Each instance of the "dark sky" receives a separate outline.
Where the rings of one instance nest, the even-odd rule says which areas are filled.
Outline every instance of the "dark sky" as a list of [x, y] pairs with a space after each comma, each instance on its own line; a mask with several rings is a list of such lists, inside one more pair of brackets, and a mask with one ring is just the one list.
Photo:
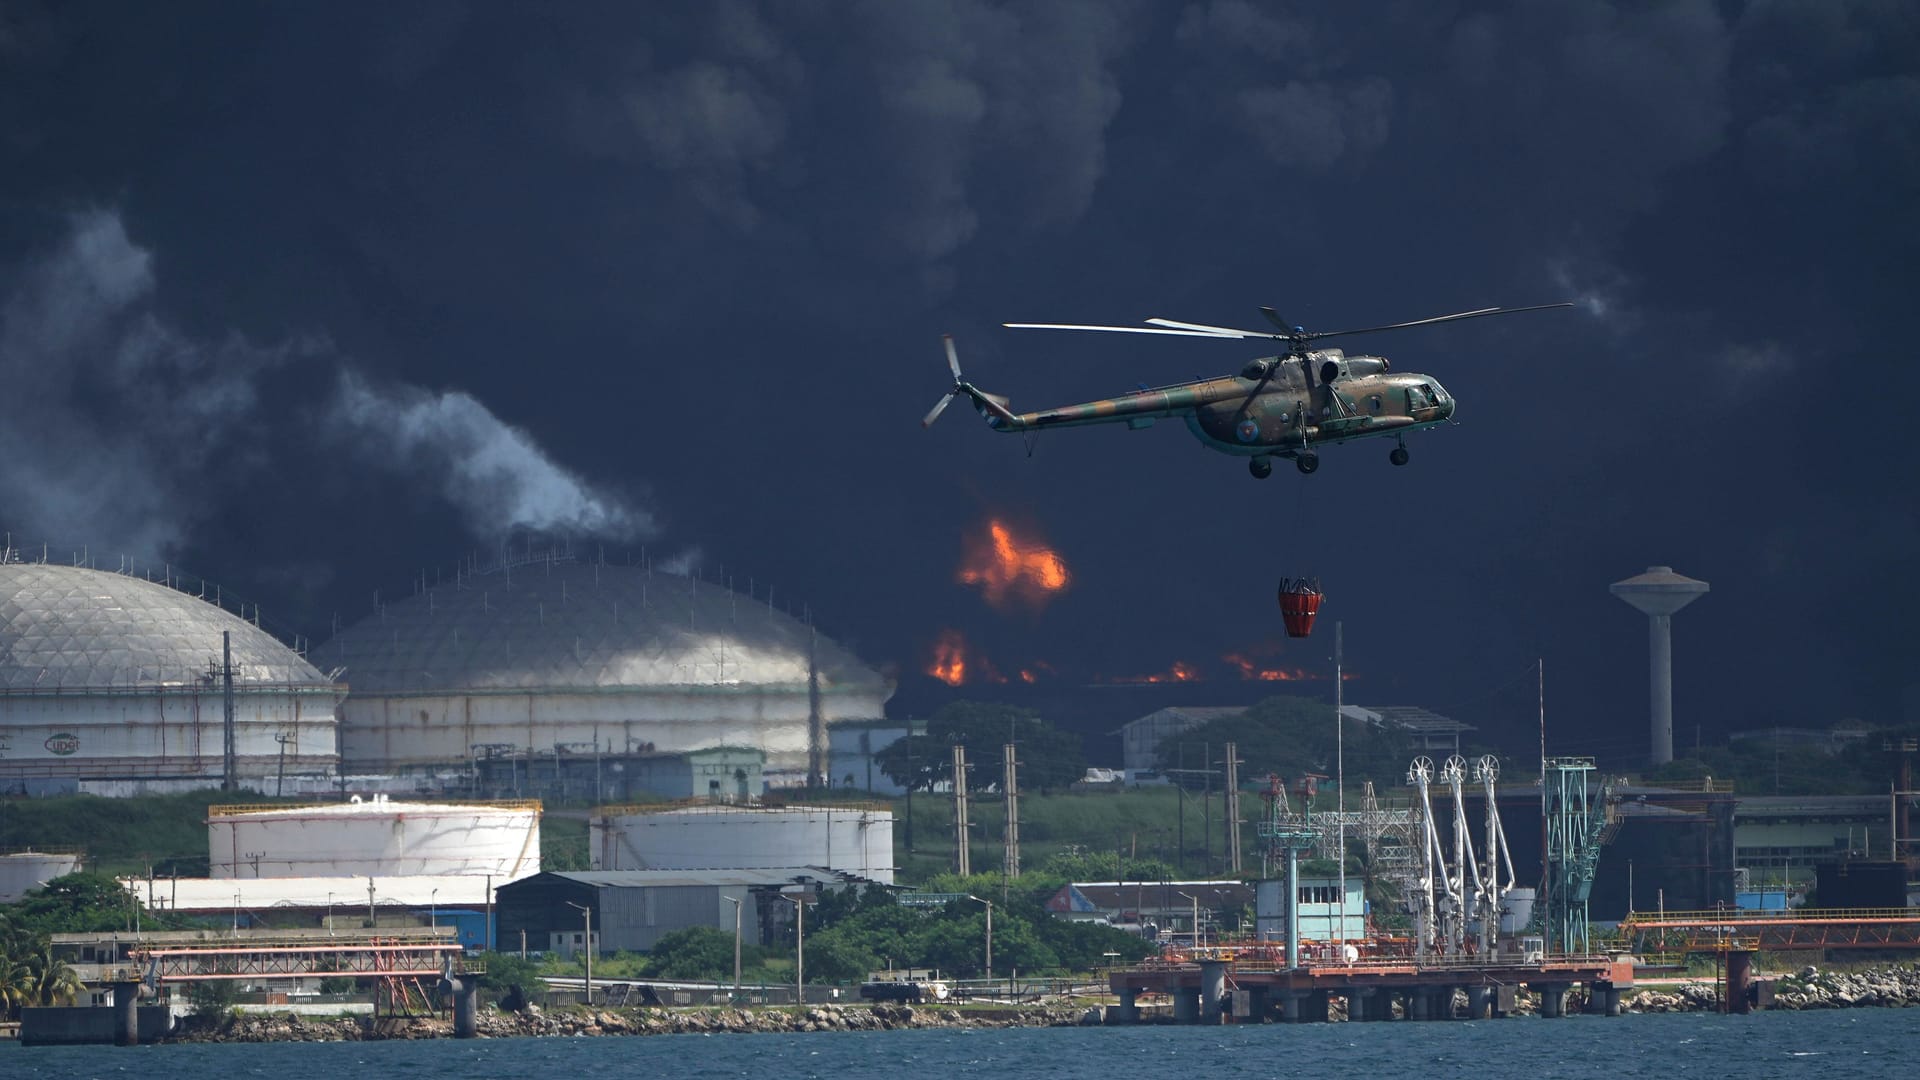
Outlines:
[[[684, 561], [812, 606], [823, 628], [910, 684], [948, 627], [1009, 672], [1042, 660], [1070, 682], [1195, 666], [1226, 696], [1234, 651], [1290, 667], [1324, 668], [1332, 635], [1286, 644], [1272, 597], [1279, 576], [1319, 575], [1345, 631], [1353, 700], [1428, 705], [1524, 742], [1533, 728], [1532, 662], [1544, 656], [1556, 747], [1625, 754], [1645, 746], [1645, 627], [1605, 586], [1663, 562], [1714, 587], [1675, 622], [1677, 743], [1691, 730], [1896, 719], [1915, 670], [1920, 449], [1910, 433], [1920, 382], [1906, 337], [1920, 257], [1920, 16], [1907, 0], [1704, 3], [807, 2], [508, 5], [45, 4], [0, 0], [0, 518], [16, 545], [181, 565], [265, 606], [268, 624], [317, 638], [428, 568], [535, 533]], [[1333, 448], [1312, 478], [1283, 468], [1261, 483], [1175, 426], [1051, 433], [1028, 450], [958, 408], [929, 433], [917, 421], [947, 384], [938, 335], [955, 333], [970, 378], [1033, 408], [1236, 368], [1262, 350], [1235, 342], [1006, 331], [1000, 321], [1256, 323], [1260, 303], [1319, 329], [1566, 298], [1581, 307], [1354, 340], [1439, 380], [1461, 401], [1457, 425], [1411, 439], [1412, 465], [1391, 468], [1384, 442]], [[1074, 579], [1050, 604], [998, 612], [954, 578], [964, 544], [997, 515], [1060, 553]]]

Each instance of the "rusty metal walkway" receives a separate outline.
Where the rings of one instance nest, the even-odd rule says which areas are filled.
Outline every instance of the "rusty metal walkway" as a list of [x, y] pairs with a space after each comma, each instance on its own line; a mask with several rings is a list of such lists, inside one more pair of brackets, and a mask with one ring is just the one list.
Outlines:
[[1685, 952], [1721, 952], [1731, 948], [1768, 950], [1855, 949], [1920, 950], [1920, 908], [1885, 908], [1881, 909], [1799, 909], [1777, 912], [1733, 910], [1645, 913], [1630, 914], [1621, 924], [1621, 935], [1639, 955]]

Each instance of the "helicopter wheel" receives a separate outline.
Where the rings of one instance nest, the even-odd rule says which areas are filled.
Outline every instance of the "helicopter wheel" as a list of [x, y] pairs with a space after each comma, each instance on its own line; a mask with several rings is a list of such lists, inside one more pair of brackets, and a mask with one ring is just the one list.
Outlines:
[[1319, 459], [1317, 453], [1307, 452], [1296, 457], [1295, 462], [1298, 471], [1304, 474], [1310, 474], [1316, 471], [1319, 466]]
[[1249, 470], [1252, 476], [1257, 479], [1266, 479], [1272, 474], [1272, 464], [1270, 459], [1266, 457], [1254, 457], [1249, 460]]
[[1404, 446], [1400, 446], [1391, 451], [1390, 458], [1391, 463], [1396, 466], [1403, 466], [1408, 463], [1410, 456], [1408, 451]]

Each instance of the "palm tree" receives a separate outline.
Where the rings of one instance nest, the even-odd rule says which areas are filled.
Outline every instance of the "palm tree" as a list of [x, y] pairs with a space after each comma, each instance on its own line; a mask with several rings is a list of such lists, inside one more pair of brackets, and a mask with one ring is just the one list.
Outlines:
[[11, 955], [0, 954], [0, 1014], [11, 1016], [17, 1006], [25, 1004], [29, 1001], [33, 983], [32, 972], [28, 966]]
[[67, 962], [53, 955], [50, 938], [40, 938], [37, 947], [26, 963], [30, 973], [32, 998], [36, 1004], [43, 1006], [71, 1003], [87, 989], [79, 976]]

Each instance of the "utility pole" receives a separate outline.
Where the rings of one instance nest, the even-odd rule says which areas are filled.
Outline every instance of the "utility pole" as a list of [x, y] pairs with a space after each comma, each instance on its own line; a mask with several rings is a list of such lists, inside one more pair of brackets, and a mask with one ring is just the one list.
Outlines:
[[1346, 871], [1347, 853], [1344, 834], [1345, 817], [1344, 804], [1344, 725], [1343, 702], [1343, 624], [1336, 619], [1335, 628], [1335, 660], [1336, 786], [1337, 827], [1336, 856], [1338, 867], [1338, 903], [1340, 914], [1340, 940], [1344, 943], [1346, 939]]
[[236, 791], [237, 781], [236, 773], [235, 718], [232, 657], [230, 631], [222, 631], [223, 645], [222, 681], [223, 689], [223, 773], [222, 790], [228, 792]]
[[594, 952], [592, 930], [592, 907], [570, 901], [563, 901], [569, 906], [581, 911], [583, 915], [585, 928], [585, 996], [587, 1005], [591, 1007], [593, 990], [592, 965]]
[[818, 633], [809, 616], [808, 693], [809, 705], [808, 750], [808, 768], [807, 787], [813, 789], [821, 787], [826, 779], [827, 736], [821, 697], [817, 657]]
[[1015, 744], [1010, 742], [1004, 746], [1005, 807], [1006, 821], [1004, 839], [1004, 878], [1009, 879], [1018, 878], [1020, 873], [1019, 828]]
[[1238, 781], [1236, 743], [1229, 741], [1226, 745], [1226, 812], [1228, 823], [1229, 866], [1233, 876], [1239, 876], [1242, 868], [1240, 825], [1240, 795]]
[[970, 876], [970, 857], [965, 748], [963, 744], [955, 744], [952, 749], [952, 788], [954, 804], [955, 850], [955, 865], [957, 874], [963, 877]]
[[721, 898], [733, 904], [735, 916], [734, 939], [734, 1003], [737, 1005], [741, 990], [742, 976], [742, 915], [743, 903], [742, 899], [723, 895]]

